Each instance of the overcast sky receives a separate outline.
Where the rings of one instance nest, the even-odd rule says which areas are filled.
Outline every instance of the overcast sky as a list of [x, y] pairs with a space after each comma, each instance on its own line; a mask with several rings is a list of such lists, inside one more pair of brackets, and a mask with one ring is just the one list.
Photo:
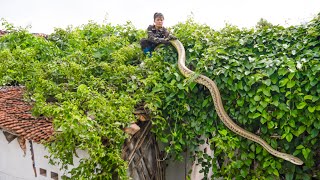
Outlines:
[[77, 26], [84, 24], [91, 20], [100, 24], [106, 22], [114, 24], [124, 24], [130, 20], [136, 28], [142, 29], [146, 29], [148, 25], [153, 23], [153, 14], [156, 12], [162, 12], [166, 18], [164, 24], [167, 28], [180, 22], [185, 22], [189, 16], [193, 16], [197, 22], [209, 25], [214, 29], [218, 29], [224, 27], [226, 22], [241, 27], [253, 27], [261, 17], [274, 24], [278, 24], [286, 26], [300, 24], [309, 20], [320, 12], [320, 0], [134, 0], [53, 0], [0, 0], [0, 18], [3, 18], [17, 26], [23, 26], [32, 25], [31, 32], [53, 33], [54, 27], [66, 28], [68, 25]]

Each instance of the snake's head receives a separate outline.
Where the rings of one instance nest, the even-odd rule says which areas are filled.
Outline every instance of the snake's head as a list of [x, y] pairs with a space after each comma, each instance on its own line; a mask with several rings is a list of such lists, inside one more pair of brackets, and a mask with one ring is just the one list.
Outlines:
[[304, 162], [298, 158], [292, 155], [286, 154], [286, 157], [284, 159], [296, 165], [300, 165], [304, 164]]

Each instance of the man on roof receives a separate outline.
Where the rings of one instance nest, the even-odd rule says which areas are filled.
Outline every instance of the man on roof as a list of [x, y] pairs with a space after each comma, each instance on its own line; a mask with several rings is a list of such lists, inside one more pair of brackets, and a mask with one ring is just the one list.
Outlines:
[[149, 25], [148, 29], [147, 27], [148, 38], [145, 38], [141, 39], [140, 44], [142, 49], [145, 54], [149, 54], [150, 57], [152, 52], [159, 44], [163, 44], [167, 45], [170, 44], [169, 40], [173, 40], [177, 39], [176, 37], [169, 33], [169, 32], [163, 25], [164, 17], [162, 13], [156, 12], [154, 15], [154, 21], [153, 25]]

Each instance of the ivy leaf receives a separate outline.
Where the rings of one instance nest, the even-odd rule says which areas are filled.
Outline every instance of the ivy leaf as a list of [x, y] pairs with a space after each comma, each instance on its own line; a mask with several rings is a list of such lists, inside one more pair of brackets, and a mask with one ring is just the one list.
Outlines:
[[266, 87], [268, 88], [264, 88], [262, 92], [263, 92], [263, 94], [267, 96], [271, 96], [270, 91], [270, 87]]
[[94, 53], [93, 56], [95, 58], [101, 59], [100, 58], [104, 55], [99, 51], [98, 51]]
[[253, 112], [258, 108], [256, 106], [252, 105], [249, 106], [249, 111], [252, 112]]
[[260, 101], [261, 106], [264, 108], [266, 108], [268, 104], [268, 102], [264, 101]]
[[308, 104], [306, 102], [302, 102], [297, 105], [297, 109], [302, 109]]
[[313, 96], [311, 95], [306, 95], [305, 97], [304, 95], [304, 100], [312, 100], [313, 98]]
[[280, 92], [279, 89], [279, 87], [275, 85], [272, 85], [271, 88], [271, 90], [276, 92]]
[[288, 78], [285, 78], [279, 81], [279, 87], [282, 87], [286, 85], [289, 80]]
[[295, 75], [295, 73], [290, 73], [288, 76], [288, 77], [291, 81], [292, 79]]
[[273, 172], [273, 174], [279, 177], [279, 173], [277, 169], [274, 169]]
[[242, 98], [237, 100], [237, 104], [240, 108], [241, 107], [244, 105], [244, 99]]
[[287, 73], [288, 73], [287, 69], [283, 68], [279, 68], [278, 73], [279, 76], [282, 76], [286, 74]]
[[293, 180], [294, 175], [292, 174], [294, 173], [286, 173], [285, 175], [285, 179], [288, 180]]
[[261, 116], [261, 114], [260, 113], [256, 113], [251, 117], [254, 119]]
[[265, 85], [270, 86], [271, 84], [271, 80], [269, 79], [264, 80], [262, 81]]
[[265, 168], [269, 166], [270, 165], [270, 161], [265, 161], [263, 164], [263, 168]]
[[287, 84], [287, 88], [291, 88], [295, 86], [296, 82], [294, 81], [289, 81]]
[[315, 111], [316, 107], [308, 106], [308, 111], [312, 113]]
[[224, 130], [219, 130], [219, 133], [224, 136], [228, 135], [227, 134], [227, 130], [223, 129]]
[[302, 145], [300, 145], [295, 148], [297, 149], [303, 149], [305, 147]]
[[290, 133], [289, 132], [286, 136], [286, 140], [289, 142], [291, 142], [292, 138], [293, 140], [293, 135]]
[[267, 123], [268, 129], [272, 129], [274, 126], [274, 122], [272, 121], [270, 121]]
[[166, 143], [168, 143], [168, 139], [164, 137], [162, 137], [160, 138], [161, 142]]
[[312, 129], [311, 134], [311, 138], [316, 138], [314, 137], [318, 136], [319, 132], [319, 130], [317, 129]]
[[195, 82], [190, 82], [190, 85], [189, 86], [191, 90], [193, 90], [197, 83]]
[[205, 99], [202, 103], [202, 107], [205, 107], [208, 103], [208, 99]]
[[309, 148], [304, 148], [306, 149], [302, 149], [302, 153], [305, 159], [307, 159], [311, 151]]
[[184, 88], [183, 84], [179, 83], [178, 85], [177, 83], [177, 87], [182, 90], [184, 89]]
[[315, 121], [314, 124], [313, 124], [315, 128], [320, 129], [320, 121]]
[[243, 90], [243, 86], [242, 81], [241, 81], [237, 83], [237, 88]]
[[306, 126], [299, 126], [298, 130], [296, 131], [295, 135], [298, 136], [303, 133], [306, 129]]
[[175, 77], [176, 75], [176, 80], [179, 81], [180, 81], [181, 78], [179, 74], [178, 73], [174, 73]]
[[260, 145], [256, 147], [256, 154], [258, 154], [262, 151], [262, 147]]
[[255, 101], [260, 101], [261, 99], [262, 98], [258, 95], [254, 96], [254, 98]]
[[295, 127], [295, 121], [291, 119], [290, 118], [289, 122], [288, 122], [291, 127]]

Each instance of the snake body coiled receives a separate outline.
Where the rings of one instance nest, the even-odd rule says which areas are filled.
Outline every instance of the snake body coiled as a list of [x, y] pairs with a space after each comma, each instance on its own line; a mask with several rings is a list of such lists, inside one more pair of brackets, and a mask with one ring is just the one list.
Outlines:
[[[225, 111], [222, 101], [221, 97], [220, 92], [215, 82], [203, 75], [200, 75], [194, 79], [194, 81], [205, 86], [209, 89], [213, 100], [215, 109], [220, 119], [230, 130], [239, 135], [243, 137], [253, 141], [259, 144], [266, 150], [271, 154], [275, 156], [283, 159], [297, 165], [302, 165], [304, 162], [298, 158], [292, 155], [280, 152], [274, 149], [264, 140], [258, 136], [242, 128], [235, 123], [233, 121], [228, 115]], [[175, 47], [178, 53], [178, 67], [183, 76], [187, 78], [192, 76], [195, 73], [189, 69], [185, 65], [185, 61], [186, 59], [185, 54], [185, 50], [182, 44], [179, 40], [170, 40], [171, 44]]]

